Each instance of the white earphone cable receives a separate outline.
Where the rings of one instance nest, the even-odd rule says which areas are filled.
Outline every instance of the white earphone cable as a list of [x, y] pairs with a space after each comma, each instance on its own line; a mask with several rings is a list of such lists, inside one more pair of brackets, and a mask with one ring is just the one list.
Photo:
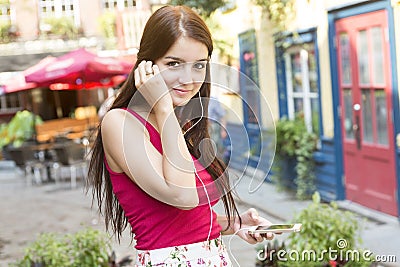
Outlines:
[[[197, 173], [195, 166], [193, 166], [196, 177], [199, 179], [202, 185], [207, 198], [207, 200], [210, 212], [210, 225], [208, 235], [207, 237], [207, 241], [209, 241], [211, 235], [213, 222], [213, 216], [211, 203], [209, 195], [206, 187], [204, 183], [200, 177]], [[187, 130], [183, 133], [184, 135], [195, 126], [200, 122], [204, 115], [204, 108], [201, 99], [200, 90], [199, 93], [199, 97], [201, 109], [201, 116], [199, 120], [195, 123]]]
[[210, 212], [210, 225], [208, 234], [207, 239], [207, 241], [209, 241], [211, 234], [213, 223], [213, 216], [211, 202], [209, 197], [208, 192], [204, 183], [197, 173], [196, 168], [195, 170], [195, 174], [196, 176], [200, 181], [202, 185], [207, 198], [209, 208]]
[[200, 119], [186, 130], [183, 134], [184, 135], [188, 132], [195, 126], [200, 122], [204, 115], [204, 109], [201, 98], [200, 91], [199, 92], [199, 97], [201, 109], [201, 115]]
[[231, 245], [231, 241], [233, 237], [237, 235], [240, 231], [246, 230], [250, 230], [252, 228], [248, 227], [245, 227], [247, 228], [242, 228], [238, 230], [233, 234], [230, 237], [228, 243], [228, 251], [231, 257], [237, 265], [238, 266], [240, 267], [240, 265], [237, 260], [236, 258], [231, 251], [230, 247]]
[[[208, 234], [207, 239], [208, 242], [209, 240], [211, 235], [213, 222], [213, 215], [211, 203], [210, 198], [208, 192], [204, 183], [200, 177], [197, 173], [195, 166], [193, 166], [196, 177], [199, 179], [202, 185], [207, 198], [209, 208], [210, 212], [210, 225]], [[250, 230], [252, 228], [246, 227], [248, 228], [242, 228], [238, 230], [232, 235], [230, 237], [228, 243], [228, 250], [235, 263], [240, 267], [240, 265], [235, 257], [231, 251], [230, 246], [232, 238], [237, 235], [240, 231], [246, 230]], [[204, 108], [201, 99], [200, 90], [199, 92], [199, 96], [201, 108], [201, 118], [182, 134], [184, 135], [200, 122], [204, 115]]]

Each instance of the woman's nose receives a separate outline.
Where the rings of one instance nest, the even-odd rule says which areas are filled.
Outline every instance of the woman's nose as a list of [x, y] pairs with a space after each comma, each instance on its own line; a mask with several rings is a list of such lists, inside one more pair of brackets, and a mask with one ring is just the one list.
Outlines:
[[188, 84], [193, 83], [193, 78], [192, 69], [190, 65], [191, 64], [186, 64], [182, 69], [179, 76], [179, 82], [182, 84]]

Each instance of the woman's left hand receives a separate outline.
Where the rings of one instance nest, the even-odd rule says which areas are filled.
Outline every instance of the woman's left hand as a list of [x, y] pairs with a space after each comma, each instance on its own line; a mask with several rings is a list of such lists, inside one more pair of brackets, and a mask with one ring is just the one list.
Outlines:
[[270, 240], [274, 238], [274, 233], [261, 234], [257, 233], [253, 234], [249, 234], [247, 228], [258, 225], [269, 225], [273, 223], [264, 218], [258, 215], [257, 209], [251, 208], [246, 211], [240, 215], [242, 220], [242, 224], [240, 228], [239, 218], [236, 218], [233, 228], [236, 234], [241, 238], [247, 242], [251, 244], [255, 244], [261, 242], [265, 239]]

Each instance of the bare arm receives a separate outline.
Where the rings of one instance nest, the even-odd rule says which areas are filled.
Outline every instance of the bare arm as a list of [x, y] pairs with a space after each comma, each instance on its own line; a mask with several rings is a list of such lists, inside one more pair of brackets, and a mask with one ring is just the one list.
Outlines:
[[[198, 198], [194, 170], [194, 165], [179, 124], [173, 109], [173, 103], [167, 87], [156, 65], [149, 61], [142, 61], [135, 70], [135, 86], [148, 103], [133, 103], [139, 105], [147, 104], [155, 114], [156, 123], [160, 133], [163, 150], [163, 155], [155, 149], [146, 136], [146, 131], [141, 123], [126, 111], [113, 110], [106, 115], [102, 123], [103, 141], [107, 156], [111, 158], [117, 166], [133, 179], [142, 189], [155, 198], [171, 205], [184, 209], [192, 208], [198, 205]], [[148, 74], [154, 72], [154, 76]]]
[[144, 127], [139, 121], [126, 111], [120, 110], [112, 110], [106, 114], [102, 122], [102, 132], [103, 142], [108, 163], [114, 171], [123, 171], [140, 187], [147, 193], [158, 200], [183, 209], [189, 209], [197, 206], [198, 202], [194, 171], [192, 166], [193, 162], [187, 148], [180, 129], [176, 127], [178, 124], [176, 118], [161, 114], [157, 115], [157, 123], [165, 126], [161, 131], [163, 150], [162, 156], [150, 142]]
[[[223, 230], [221, 233], [223, 235], [231, 235], [235, 233], [234, 226], [235, 222], [231, 221], [230, 227], [227, 229], [226, 229], [228, 225], [228, 220], [226, 216], [224, 215], [218, 215], [217, 217], [217, 221], [219, 225], [220, 225]], [[236, 218], [233, 220], [238, 222], [238, 217], [234, 217]]]

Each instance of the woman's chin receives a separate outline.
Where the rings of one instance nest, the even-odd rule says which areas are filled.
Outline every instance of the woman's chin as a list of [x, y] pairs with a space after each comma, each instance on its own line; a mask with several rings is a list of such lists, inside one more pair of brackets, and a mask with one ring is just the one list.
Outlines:
[[189, 99], [183, 98], [174, 98], [173, 100], [173, 104], [175, 107], [179, 107], [184, 106], [190, 101], [190, 97]]
[[181, 107], [186, 105], [189, 101], [187, 100], [179, 102], [174, 102], [174, 106], [177, 107]]

